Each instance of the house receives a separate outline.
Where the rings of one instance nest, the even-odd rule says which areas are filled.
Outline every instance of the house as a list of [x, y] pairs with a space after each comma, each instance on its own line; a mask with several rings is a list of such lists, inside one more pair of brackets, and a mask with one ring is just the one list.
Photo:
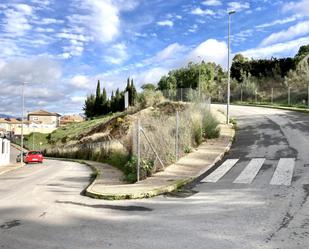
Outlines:
[[31, 122], [38, 123], [42, 125], [44, 125], [45, 128], [56, 128], [60, 126], [60, 119], [61, 115], [57, 113], [54, 113], [42, 110], [37, 110], [39, 111], [29, 112], [28, 115], [28, 121]]
[[3, 118], [0, 118], [0, 136], [2, 136], [6, 135], [6, 133], [10, 131], [10, 125], [8, 120]]
[[82, 122], [86, 119], [80, 115], [78, 114], [75, 114], [71, 115], [66, 115], [61, 117], [60, 122], [60, 126], [65, 126], [72, 123], [77, 123]]

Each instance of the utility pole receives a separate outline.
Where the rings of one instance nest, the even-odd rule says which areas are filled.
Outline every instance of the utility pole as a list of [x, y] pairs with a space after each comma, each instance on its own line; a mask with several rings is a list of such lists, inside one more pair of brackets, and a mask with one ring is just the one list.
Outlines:
[[22, 85], [22, 110], [21, 114], [22, 112], [21, 121], [21, 163], [23, 163], [23, 150], [24, 144], [23, 145], [24, 140], [23, 142], [24, 137], [23, 128], [24, 124], [23, 120], [24, 116], [24, 87], [26, 82], [23, 82]]
[[230, 32], [230, 19], [231, 15], [236, 13], [236, 11], [232, 10], [228, 12], [228, 81], [227, 98], [227, 118], [226, 123], [229, 124], [230, 114]]
[[200, 82], [201, 68], [201, 56], [198, 56], [199, 60], [199, 69], [198, 84], [198, 89], [199, 99], [201, 95]]

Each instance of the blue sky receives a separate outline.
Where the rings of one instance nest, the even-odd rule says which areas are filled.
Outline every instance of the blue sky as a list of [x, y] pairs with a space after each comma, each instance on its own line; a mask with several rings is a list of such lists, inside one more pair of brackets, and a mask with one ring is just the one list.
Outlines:
[[294, 56], [300, 45], [309, 44], [309, 0], [288, 1], [274, 0], [229, 1], [217, 0], [102, 0], [0, 0], [0, 113], [18, 114], [20, 109], [21, 82], [28, 82], [25, 88], [26, 102], [26, 110], [43, 109], [64, 113], [81, 112], [85, 96], [94, 91], [98, 78], [109, 92], [118, 87], [124, 88], [127, 76], [132, 76], [138, 86], [144, 83], [155, 83], [171, 69], [186, 65], [190, 61], [198, 62], [200, 58], [221, 64], [225, 69], [227, 62], [227, 10], [236, 10], [236, 14], [232, 16], [232, 53], [242, 53], [248, 57], [259, 58]]

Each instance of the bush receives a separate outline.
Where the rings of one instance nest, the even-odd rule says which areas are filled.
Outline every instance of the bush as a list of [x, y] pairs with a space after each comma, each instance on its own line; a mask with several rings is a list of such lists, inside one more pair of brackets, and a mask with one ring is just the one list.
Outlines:
[[138, 98], [138, 102], [141, 108], [145, 108], [151, 106], [155, 106], [164, 101], [164, 98], [162, 92], [159, 91], [145, 90], [140, 94], [139, 94]]
[[[130, 183], [133, 183], [137, 181], [137, 158], [136, 156], [132, 156], [126, 163], [124, 168], [125, 180]], [[152, 175], [153, 172], [154, 162], [155, 161], [142, 159], [140, 163], [140, 178], [141, 180]]]
[[219, 123], [217, 119], [208, 111], [205, 111], [203, 119], [203, 131], [204, 137], [208, 139], [217, 138], [220, 136], [220, 127], [218, 127]]
[[202, 123], [202, 119], [201, 115], [200, 115], [196, 113], [191, 118], [191, 127], [194, 141], [196, 145], [200, 145], [203, 141], [203, 136]]

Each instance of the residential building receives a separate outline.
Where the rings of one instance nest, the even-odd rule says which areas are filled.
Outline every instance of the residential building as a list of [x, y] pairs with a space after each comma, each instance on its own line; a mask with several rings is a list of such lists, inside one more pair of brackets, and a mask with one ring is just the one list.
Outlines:
[[75, 114], [71, 115], [66, 115], [61, 117], [60, 120], [60, 126], [65, 126], [72, 123], [76, 123], [83, 122], [85, 120], [84, 117], [78, 114]]
[[45, 126], [47, 128], [56, 128], [60, 126], [60, 119], [61, 115], [57, 113], [54, 113], [42, 110], [37, 110], [39, 111], [29, 112], [28, 115], [28, 121], [41, 124]]

